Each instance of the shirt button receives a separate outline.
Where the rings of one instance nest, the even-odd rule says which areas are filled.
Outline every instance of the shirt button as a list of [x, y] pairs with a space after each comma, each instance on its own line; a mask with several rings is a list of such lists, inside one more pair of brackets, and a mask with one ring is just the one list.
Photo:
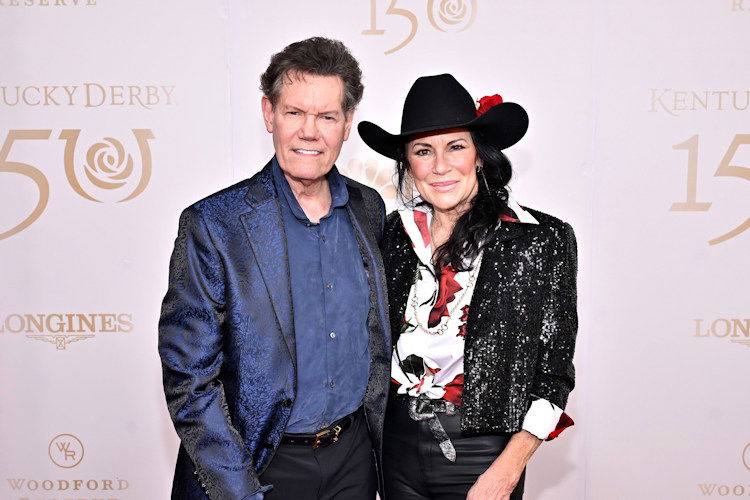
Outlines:
[[333, 380], [329, 382], [329, 386], [332, 388], [335, 387], [335, 380], [334, 382]]
[[336, 337], [336, 336], [335, 332], [330, 332], [330, 334], [329, 335], [331, 339], [335, 339]]
[[326, 237], [325, 235], [321, 235], [321, 241], [325, 243], [326, 241]]
[[333, 285], [332, 283], [328, 283], [326, 286], [326, 287], [329, 291], [333, 289]]

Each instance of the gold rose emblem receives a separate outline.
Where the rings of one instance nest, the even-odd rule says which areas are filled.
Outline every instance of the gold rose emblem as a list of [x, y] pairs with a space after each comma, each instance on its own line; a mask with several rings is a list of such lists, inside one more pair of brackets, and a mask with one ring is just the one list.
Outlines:
[[85, 166], [85, 172], [87, 177], [93, 184], [102, 189], [115, 189], [121, 187], [126, 184], [126, 180], [130, 177], [133, 172], [133, 160], [131, 155], [126, 153], [121, 143], [115, 139], [107, 137], [103, 142], [96, 143], [90, 147], [86, 155], [87, 163]]
[[[139, 195], [147, 187], [151, 174], [151, 153], [147, 140], [155, 138], [150, 130], [140, 129], [134, 129], [133, 132], [141, 154], [140, 178], [138, 178], [136, 164], [131, 154], [127, 152], [122, 142], [110, 137], [106, 137], [89, 147], [85, 156], [86, 160], [83, 169], [88, 187], [109, 191], [131, 188], [136, 183], [130, 194], [119, 200], [120, 202], [129, 200]], [[64, 157], [66, 175], [71, 186], [78, 194], [87, 199], [100, 202], [90, 191], [85, 189], [78, 176], [75, 163], [75, 150], [81, 130], [63, 130], [59, 138], [66, 141]]]
[[395, 200], [396, 196], [396, 188], [392, 182], [392, 178], [394, 171], [393, 167], [380, 167], [376, 159], [369, 159], [363, 163], [360, 159], [351, 159], [343, 173], [348, 176], [374, 189], [387, 201]]
[[476, 14], [476, 0], [429, 0], [428, 9], [428, 13], [431, 24], [440, 31], [453, 32], [462, 31], [468, 28], [474, 21]]

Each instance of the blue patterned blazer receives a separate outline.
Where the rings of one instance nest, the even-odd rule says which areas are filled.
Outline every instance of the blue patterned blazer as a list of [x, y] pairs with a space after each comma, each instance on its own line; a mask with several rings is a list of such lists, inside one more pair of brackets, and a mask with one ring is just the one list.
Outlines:
[[[169, 411], [181, 441], [171, 496], [182, 499], [246, 499], [261, 486], [257, 479], [270, 461], [285, 429], [295, 398], [296, 362], [294, 325], [285, 232], [269, 162], [259, 174], [195, 203], [182, 213], [170, 267], [169, 287], [163, 302], [159, 330], [159, 352], [162, 360], [164, 388]], [[382, 442], [382, 427], [389, 377], [390, 339], [384, 271], [378, 248], [385, 217], [383, 202], [374, 190], [346, 178], [349, 195], [348, 210], [368, 276], [371, 306], [368, 321], [371, 367], [364, 403], [365, 412], [378, 460]]]

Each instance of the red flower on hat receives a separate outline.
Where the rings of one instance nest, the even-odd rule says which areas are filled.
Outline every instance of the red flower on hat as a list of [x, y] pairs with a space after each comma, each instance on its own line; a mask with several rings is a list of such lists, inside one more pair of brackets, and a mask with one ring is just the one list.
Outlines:
[[495, 94], [491, 96], [487, 96], [483, 97], [478, 100], [479, 106], [476, 111], [476, 115], [478, 116], [486, 112], [491, 108], [496, 105], [501, 104], [503, 101], [502, 97], [498, 94]]

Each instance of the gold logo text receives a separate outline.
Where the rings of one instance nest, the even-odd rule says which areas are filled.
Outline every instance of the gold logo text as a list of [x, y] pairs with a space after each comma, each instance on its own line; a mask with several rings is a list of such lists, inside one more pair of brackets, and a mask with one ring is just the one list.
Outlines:
[[32, 479], [20, 477], [6, 479], [12, 490], [17, 491], [120, 491], [129, 489], [129, 481], [122, 479], [47, 479]]
[[[455, 32], [464, 31], [472, 25], [476, 16], [477, 10], [476, 0], [429, 0], [426, 7], [428, 19], [433, 28], [442, 32]], [[415, 37], [419, 28], [419, 19], [414, 11], [397, 6], [399, 0], [391, 0], [385, 12], [385, 16], [397, 16], [407, 20], [410, 27], [408, 34], [398, 44], [384, 52], [385, 56], [391, 54], [407, 46]], [[385, 35], [386, 30], [378, 27], [378, 0], [370, 0], [370, 26], [360, 33], [364, 35]]]
[[16, 86], [0, 86], [0, 104], [11, 107], [64, 106], [79, 106], [87, 108], [109, 107], [139, 107], [147, 109], [162, 105], [173, 105], [173, 93], [176, 86], [154, 85], [106, 85], [91, 82], [75, 85], [38, 85]]
[[717, 338], [728, 339], [732, 342], [750, 347], [750, 318], [719, 318], [712, 320], [694, 319], [694, 332], [693, 337], [708, 338]]
[[0, 7], [34, 7], [38, 6], [43, 7], [51, 6], [56, 7], [72, 7], [83, 6], [88, 7], [97, 5], [97, 0], [0, 0]]
[[733, 111], [744, 111], [750, 109], [750, 90], [679, 90], [667, 88], [650, 88], [650, 112], [665, 112], [673, 116], [678, 116], [682, 113], [687, 112]]
[[[684, 201], [676, 202], [671, 205], [670, 211], [677, 212], [705, 212], [711, 208], [712, 203], [707, 201], [698, 201], [697, 189], [698, 185], [698, 151], [700, 138], [697, 133], [687, 140], [681, 143], [673, 145], [673, 149], [688, 151], [687, 164], [687, 182]], [[736, 134], [729, 145], [714, 174], [715, 177], [731, 177], [743, 180], [750, 181], [750, 168], [734, 164], [734, 158], [741, 146], [750, 146], [750, 134]], [[744, 221], [730, 230], [708, 241], [709, 245], [715, 245], [729, 240], [741, 234], [750, 228], [750, 217], [747, 217]], [[740, 219], [745, 214], [738, 214]]]
[[47, 313], [27, 314], [14, 313], [0, 317], [0, 333], [22, 334], [31, 339], [54, 344], [58, 350], [65, 350], [70, 343], [93, 338], [98, 334], [107, 333], [130, 333], [133, 328], [133, 315], [129, 313]]

